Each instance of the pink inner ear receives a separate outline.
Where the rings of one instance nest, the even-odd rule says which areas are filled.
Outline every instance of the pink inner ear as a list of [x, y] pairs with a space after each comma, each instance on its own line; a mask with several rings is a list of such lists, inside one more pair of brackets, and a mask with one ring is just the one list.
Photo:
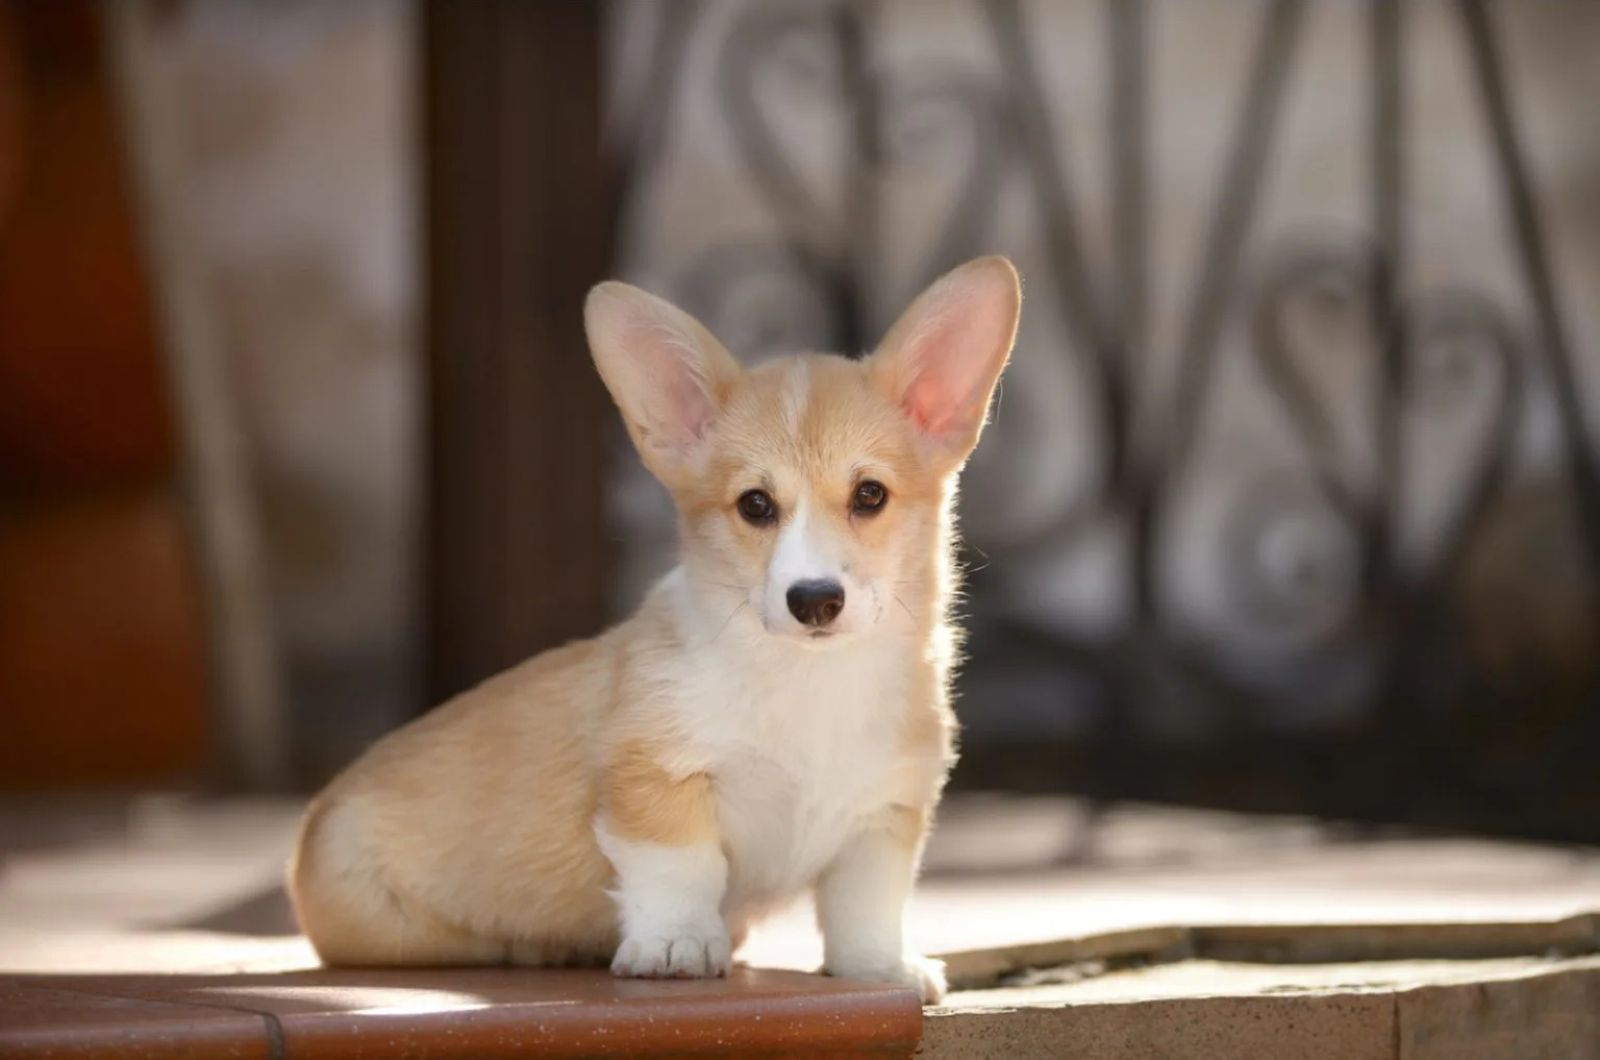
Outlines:
[[874, 358], [876, 371], [908, 419], [938, 448], [961, 457], [975, 444], [987, 412], [987, 400], [1008, 357], [1017, 324], [1021, 293], [1015, 271], [1004, 258], [994, 257], [972, 261], [934, 282], [897, 321]]
[[713, 418], [711, 396], [705, 390], [706, 385], [685, 363], [679, 362], [666, 367], [661, 374], [666, 381], [664, 420], [675, 427], [685, 441], [696, 441], [703, 438]]
[[646, 312], [633, 319], [626, 340], [632, 349], [634, 377], [631, 387], [636, 391], [639, 423], [654, 445], [670, 449], [684, 447], [703, 439], [715, 417], [715, 384], [711, 376], [710, 353], [697, 347], [685, 330]]
[[930, 371], [925, 367], [907, 388], [902, 398], [902, 409], [923, 433], [935, 436], [943, 434], [951, 428], [952, 422], [963, 405], [962, 396], [954, 392], [948, 381], [937, 371]]
[[926, 434], [936, 437], [973, 428], [987, 412], [981, 403], [986, 391], [985, 382], [1004, 359], [1007, 330], [1002, 308], [982, 296], [984, 291], [958, 288], [948, 292], [943, 304], [936, 305], [918, 333], [914, 334], [905, 355], [913, 376], [902, 393], [902, 409]]

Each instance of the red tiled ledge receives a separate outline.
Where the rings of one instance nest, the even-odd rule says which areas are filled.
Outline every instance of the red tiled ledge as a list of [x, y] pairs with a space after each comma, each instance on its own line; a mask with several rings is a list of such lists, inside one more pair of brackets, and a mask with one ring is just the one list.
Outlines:
[[905, 1057], [913, 1054], [922, 1029], [918, 997], [902, 988], [848, 982], [800, 973], [740, 968], [721, 981], [644, 981], [615, 979], [601, 971], [497, 969], [300, 971], [272, 974], [181, 975], [0, 975], [0, 1057], [138, 1056], [146, 1058], [187, 1057], [612, 1056]]

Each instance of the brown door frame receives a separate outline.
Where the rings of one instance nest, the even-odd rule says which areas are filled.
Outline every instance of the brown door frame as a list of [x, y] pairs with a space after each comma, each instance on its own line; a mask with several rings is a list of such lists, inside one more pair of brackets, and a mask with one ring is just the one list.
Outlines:
[[588, 359], [580, 315], [584, 294], [609, 266], [613, 201], [601, 147], [601, 5], [561, 0], [438, 0], [425, 6], [423, 43], [426, 69], [428, 494], [426, 525], [428, 692], [436, 702], [539, 650], [597, 631], [604, 617], [611, 550], [604, 520], [603, 484], [610, 405]]

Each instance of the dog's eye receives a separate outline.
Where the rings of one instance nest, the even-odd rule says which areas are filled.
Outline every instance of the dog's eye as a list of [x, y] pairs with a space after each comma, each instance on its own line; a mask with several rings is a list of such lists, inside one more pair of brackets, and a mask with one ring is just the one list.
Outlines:
[[745, 520], [753, 524], [766, 524], [776, 517], [776, 507], [770, 495], [761, 489], [746, 490], [738, 499], [737, 507], [740, 514]]
[[888, 492], [881, 483], [871, 480], [864, 480], [856, 486], [852, 499], [852, 510], [859, 514], [874, 514], [883, 508], [888, 498]]

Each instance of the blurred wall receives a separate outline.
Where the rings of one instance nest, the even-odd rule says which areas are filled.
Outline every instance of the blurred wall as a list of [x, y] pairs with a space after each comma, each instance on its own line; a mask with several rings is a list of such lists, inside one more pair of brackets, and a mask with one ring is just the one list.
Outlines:
[[264, 4], [240, 0], [140, 3], [129, 24], [140, 28], [134, 75], [162, 79], [158, 91], [134, 94], [170, 110], [161, 123], [174, 131], [159, 168], [179, 185], [172, 200], [188, 266], [200, 275], [216, 351], [228, 379], [229, 413], [244, 426], [245, 466], [262, 534], [262, 555], [295, 768], [301, 776], [319, 777], [415, 710], [418, 693], [418, 537], [421, 475], [419, 425], [416, 8], [407, 0]]
[[204, 767], [211, 732], [202, 613], [194, 552], [177, 486], [174, 419], [162, 366], [102, 33], [92, 3], [64, 0], [56, 4], [0, 2], [0, 789], [179, 782], [195, 778]]
[[[866, 7], [865, 84], [850, 87], [826, 8], [710, 0], [695, 6], [669, 77], [649, 72], [662, 46], [663, 6], [640, 1], [616, 7], [610, 67], [619, 142], [642, 149], [621, 243], [621, 272], [687, 306], [744, 356], [829, 343], [829, 306], [789, 256], [797, 238], [848, 253], [860, 163], [850, 141], [863, 86], [872, 98], [884, 147], [863, 178], [876, 201], [863, 294], [876, 335], [920, 285], [964, 256], [1003, 250], [1019, 264], [1027, 291], [1021, 332], [991, 428], [964, 480], [963, 524], [974, 555], [970, 605], [982, 622], [1009, 619], [1090, 642], [1115, 640], [1129, 612], [1125, 528], [1094, 494], [1104, 424], [1084, 350], [1067, 327], [1044, 203], [1001, 104], [1017, 66], [1000, 61], [984, 4], [898, 0]], [[1227, 294], [1210, 415], [1191, 455], [1159, 566], [1162, 592], [1187, 639], [1273, 699], [1271, 727], [1300, 731], [1347, 724], [1364, 703], [1371, 658], [1343, 642], [1360, 576], [1351, 531], [1308, 486], [1308, 463], [1283, 404], [1267, 387], [1254, 356], [1253, 318], [1262, 289], [1304, 250], [1351, 260], [1371, 239], [1368, 4], [1308, 3], [1236, 284]], [[1536, 666], [1587, 667], [1589, 585], [1565, 495], [1552, 394], [1535, 345], [1532, 303], [1516, 254], [1455, 3], [1409, 3], [1403, 47], [1406, 269], [1401, 296], [1416, 306], [1446, 291], [1467, 291], [1505, 316], [1530, 381], [1512, 461], [1518, 488], [1496, 502], [1492, 531], [1476, 542], [1468, 600], [1481, 633]], [[1196, 284], [1213, 268], [1203, 240], [1220, 207], [1219, 175], [1234, 136], [1264, 2], [1168, 0], [1147, 3], [1149, 332], [1134, 351], [1143, 428], [1157, 435]], [[1600, 401], [1600, 138], [1591, 103], [1600, 97], [1600, 7], [1568, 1], [1490, 4], [1587, 398]], [[1108, 5], [1076, 0], [1026, 3], [1027, 40], [1096, 291], [1105, 305], [1118, 297], [1111, 201]], [[1405, 562], [1425, 567], [1466, 489], [1501, 384], [1494, 361], [1470, 341], [1421, 351], [1422, 402], [1407, 415], [1408, 463], [1398, 519]], [[1374, 479], [1373, 365], [1360, 283], [1333, 284], [1324, 299], [1293, 306], [1292, 351], [1329, 414], [1347, 482], [1359, 489]], [[1035, 666], [976, 648], [962, 709], [971, 744], [1077, 731], [1100, 709], [1055, 659]], [[672, 522], [663, 491], [624, 457], [614, 484], [613, 515], [628, 549], [615, 606], [627, 607], [671, 557]], [[1139, 696], [1137, 724], [1179, 741], [1211, 734], [1221, 722], [1183, 697]]]

